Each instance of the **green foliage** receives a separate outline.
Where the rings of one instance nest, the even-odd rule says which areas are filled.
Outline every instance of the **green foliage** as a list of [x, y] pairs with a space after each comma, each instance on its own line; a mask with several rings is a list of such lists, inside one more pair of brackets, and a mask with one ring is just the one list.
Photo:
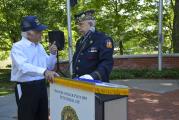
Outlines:
[[[77, 13], [84, 10], [93, 9], [96, 11], [97, 29], [106, 33], [114, 39], [115, 49], [115, 55], [124, 54], [149, 54], [157, 52], [158, 40], [158, 9], [157, 2], [154, 0], [116, 0], [80, 0], [76, 6], [72, 8], [72, 18], [73, 48], [75, 45], [76, 41], [79, 36], [76, 31], [76, 27], [73, 16]], [[61, 59], [67, 59], [68, 57], [67, 52], [68, 54], [67, 29], [66, 0], [17, 0], [1, 0], [0, 3], [0, 51], [10, 51], [12, 44], [20, 39], [20, 22], [23, 16], [30, 15], [37, 15], [40, 21], [45, 24], [49, 26], [49, 30], [54, 30], [59, 29], [64, 31], [66, 37], [65, 50], [61, 52]], [[173, 10], [173, 3], [165, 1], [164, 6], [164, 36], [163, 53], [172, 53], [173, 49], [172, 42], [172, 34], [174, 13]], [[47, 31], [46, 31], [43, 44], [47, 50], [48, 46], [46, 42], [47, 38]], [[4, 56], [4, 52], [0, 52], [0, 59], [5, 59], [8, 55]]]
[[126, 70], [120, 69], [117, 69], [113, 70], [110, 76], [110, 79], [114, 80], [115, 79], [179, 79], [179, 69], [165, 69], [161, 71], [155, 70], [146, 70], [148, 69], [140, 70]]
[[0, 96], [8, 94], [13, 92], [14, 91], [14, 87], [15, 83], [10, 82], [10, 69], [0, 69], [0, 84], [1, 82], [0, 87]]
[[10, 81], [10, 69], [0, 69], [0, 79], [1, 83], [3, 81]]

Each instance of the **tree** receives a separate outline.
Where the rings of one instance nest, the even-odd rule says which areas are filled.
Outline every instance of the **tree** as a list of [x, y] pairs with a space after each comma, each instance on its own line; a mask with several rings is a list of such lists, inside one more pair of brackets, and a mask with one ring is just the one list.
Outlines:
[[174, 6], [174, 1], [170, 0], [173, 2], [171, 2], [173, 7], [174, 7], [174, 12], [173, 27], [172, 35], [173, 43], [173, 49], [174, 53], [179, 53], [179, 1], [177, 0], [175, 0], [175, 4]]
[[0, 3], [0, 49], [0, 60], [8, 57], [9, 50], [10, 50], [13, 43], [17, 42], [20, 38], [20, 20], [21, 22], [23, 16], [32, 15], [34, 15], [38, 17], [42, 23], [48, 25], [49, 29], [50, 30], [55, 29], [59, 29], [64, 27], [65, 25], [63, 21], [66, 21], [63, 19], [67, 17], [63, 17], [66, 15], [64, 9], [65, 1], [63, 0], [54, 1], [50, 0], [22, 0], [1, 0]]
[[[80, 0], [76, 6], [72, 8], [72, 18], [73, 48], [78, 37], [79, 37], [74, 20], [74, 14], [84, 10], [93, 9], [96, 11], [97, 27], [100, 31], [104, 32], [113, 38], [115, 47], [115, 55], [132, 54], [151, 54], [157, 52], [158, 44], [158, 8], [156, 0], [141, 0], [139, 1], [133, 0]], [[19, 24], [23, 16], [30, 15], [36, 15], [40, 20], [44, 24], [48, 25], [49, 30], [59, 29], [65, 32], [65, 36], [67, 36], [67, 31], [66, 0], [15, 0], [1, 0], [0, 3], [0, 53], [0, 59], [7, 57], [12, 45], [15, 42], [20, 39], [20, 29]], [[172, 1], [168, 0], [168, 2], [164, 2], [164, 17], [163, 26], [164, 36], [163, 53], [172, 53], [172, 50], [177, 53], [179, 50], [179, 42], [178, 38], [179, 34], [179, 15], [178, 9], [179, 4], [178, 1]], [[61, 51], [62, 59], [67, 58], [68, 45], [65, 41], [65, 50]], [[47, 49], [47, 42], [43, 42], [44, 45]], [[47, 31], [45, 34], [45, 38], [47, 41]]]

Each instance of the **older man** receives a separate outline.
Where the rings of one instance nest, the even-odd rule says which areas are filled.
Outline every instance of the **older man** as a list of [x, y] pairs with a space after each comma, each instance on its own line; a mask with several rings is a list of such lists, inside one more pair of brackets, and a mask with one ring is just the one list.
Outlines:
[[93, 17], [94, 12], [93, 10], [89, 10], [75, 15], [76, 22], [79, 33], [81, 33], [82, 37], [77, 41], [76, 48], [76, 52], [74, 53], [73, 60], [73, 78], [78, 77], [80, 78], [100, 80], [104, 82], [109, 82], [109, 75], [112, 69], [113, 65], [113, 42], [111, 38], [107, 36], [103, 33], [97, 31], [95, 27], [95, 20], [94, 15]]
[[56, 56], [57, 48], [55, 44], [55, 43], [50, 46], [50, 56], [49, 54], [48, 56], [43, 47], [40, 43], [42, 35], [42, 31], [48, 28], [47, 27], [47, 26], [40, 24], [40, 23], [36, 16], [28, 16], [24, 17], [21, 23], [22, 39], [18, 42], [13, 45], [11, 52], [12, 63], [11, 80], [17, 83], [16, 85], [15, 92], [16, 100], [18, 108], [18, 120], [48, 120], [48, 103], [47, 90], [46, 85], [45, 78], [51, 82], [53, 82], [54, 77], [59, 75], [56, 72], [52, 71], [56, 63]]

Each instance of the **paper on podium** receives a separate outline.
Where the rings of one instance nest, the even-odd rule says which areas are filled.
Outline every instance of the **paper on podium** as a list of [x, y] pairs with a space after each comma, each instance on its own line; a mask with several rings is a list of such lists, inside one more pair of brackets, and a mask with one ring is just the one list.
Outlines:
[[127, 86], [114, 84], [102, 82], [103, 83], [96, 83], [97, 86], [100, 86], [114, 88], [129, 88]]
[[80, 78], [75, 78], [75, 80], [77, 80], [86, 82], [95, 83], [95, 85], [100, 86], [114, 88], [128, 88], [128, 86], [120, 85], [109, 83], [103, 82], [99, 80], [95, 80]]

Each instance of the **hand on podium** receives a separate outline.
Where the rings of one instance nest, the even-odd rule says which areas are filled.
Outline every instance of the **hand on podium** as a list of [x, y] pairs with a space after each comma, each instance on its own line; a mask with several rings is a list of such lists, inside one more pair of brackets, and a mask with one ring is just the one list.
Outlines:
[[81, 76], [78, 78], [85, 79], [94, 80], [92, 76], [88, 74], [86, 74]]
[[58, 77], [59, 75], [59, 74], [53, 71], [46, 70], [44, 73], [45, 78], [50, 82], [53, 83], [54, 81], [54, 77]]

